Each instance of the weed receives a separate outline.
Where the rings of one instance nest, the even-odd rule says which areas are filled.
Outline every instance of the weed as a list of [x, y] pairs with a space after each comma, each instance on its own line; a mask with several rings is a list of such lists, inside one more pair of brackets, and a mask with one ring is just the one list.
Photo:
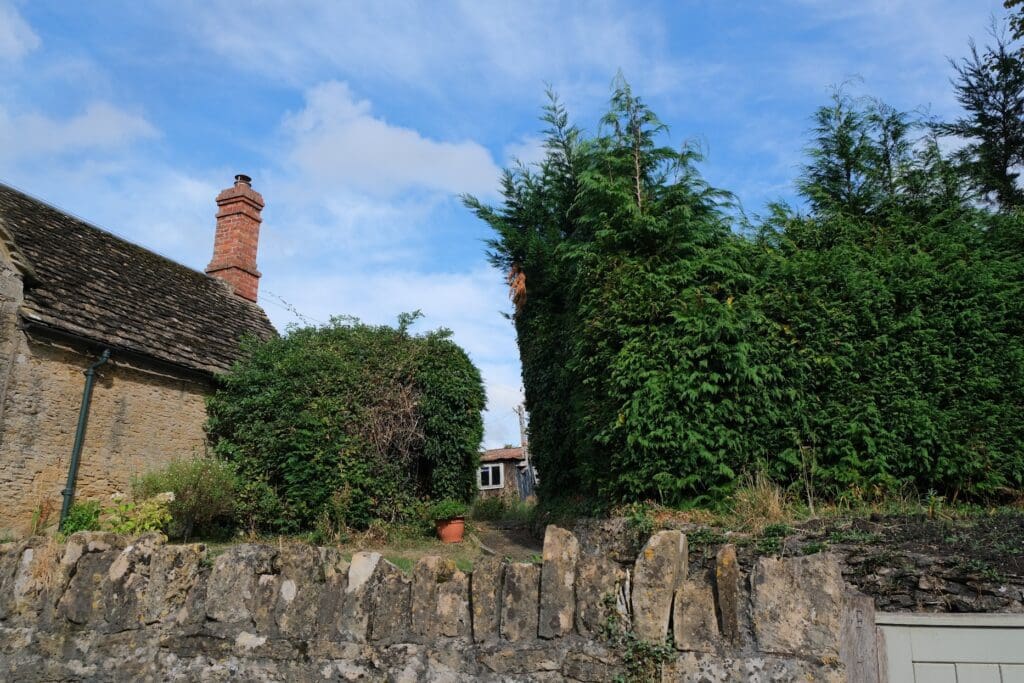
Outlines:
[[666, 641], [659, 643], [644, 640], [631, 631], [624, 630], [619, 612], [616, 608], [616, 595], [607, 593], [603, 600], [606, 616], [601, 630], [612, 646], [618, 650], [626, 672], [617, 676], [613, 680], [617, 683], [652, 683], [662, 680], [663, 666], [678, 657], [672, 642]]
[[757, 540], [756, 548], [762, 554], [770, 555], [779, 553], [782, 548], [783, 542], [786, 536], [793, 532], [792, 528], [785, 524], [781, 523], [774, 523], [764, 527], [762, 533], [761, 538]]
[[688, 547], [695, 550], [702, 550], [711, 547], [723, 544], [726, 540], [724, 535], [716, 530], [705, 528], [701, 528], [693, 532], [687, 534]]
[[633, 545], [638, 548], [642, 546], [653, 533], [655, 528], [655, 522], [648, 505], [643, 503], [634, 503], [625, 508], [625, 515], [626, 525]]
[[44, 543], [33, 548], [33, 555], [29, 575], [33, 583], [40, 589], [53, 587], [60, 574], [59, 565], [61, 557], [61, 548], [57, 540], [51, 536]]
[[54, 510], [54, 505], [52, 501], [48, 499], [42, 499], [33, 511], [30, 523], [30, 536], [43, 535], [45, 530], [50, 525], [50, 519]]
[[813, 541], [803, 545], [802, 552], [805, 556], [822, 552], [829, 548], [829, 542], [822, 540], [818, 541]]
[[956, 564], [957, 569], [964, 572], [981, 576], [985, 580], [998, 583], [1005, 580], [1003, 574], [986, 562], [976, 558], [972, 558], [960, 562]]

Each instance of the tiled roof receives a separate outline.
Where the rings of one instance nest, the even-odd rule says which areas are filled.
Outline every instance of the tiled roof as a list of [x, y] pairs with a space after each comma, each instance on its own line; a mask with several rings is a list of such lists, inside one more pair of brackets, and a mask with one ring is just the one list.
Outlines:
[[0, 235], [18, 266], [27, 273], [21, 316], [26, 322], [81, 337], [113, 349], [133, 352], [212, 375], [227, 370], [240, 355], [239, 340], [246, 333], [265, 339], [277, 334], [261, 307], [234, 294], [225, 283], [126, 241], [0, 183]]
[[492, 449], [482, 452], [480, 459], [481, 462], [492, 462], [506, 460], [523, 460], [524, 456], [522, 447], [515, 447], [511, 448]]

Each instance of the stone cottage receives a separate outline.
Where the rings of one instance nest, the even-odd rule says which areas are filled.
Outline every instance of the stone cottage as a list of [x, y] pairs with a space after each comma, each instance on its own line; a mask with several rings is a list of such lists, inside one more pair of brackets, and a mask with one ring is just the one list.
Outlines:
[[203, 274], [122, 239], [0, 183], [0, 501], [0, 535], [21, 534], [57, 520], [83, 404], [84, 370], [96, 365], [74, 494], [76, 500], [105, 497], [116, 491], [128, 491], [131, 479], [174, 458], [204, 452], [205, 396], [211, 389], [214, 376], [228, 369], [240, 353], [239, 340], [245, 335], [267, 338], [277, 333], [257, 301], [258, 279], [256, 256], [263, 199], [246, 176], [238, 175], [233, 186], [218, 195], [213, 259]]
[[511, 501], [525, 499], [534, 493], [536, 475], [529, 463], [525, 449], [521, 446], [486, 450], [480, 454], [480, 466], [477, 473], [477, 482], [478, 494], [480, 498], [500, 497]]

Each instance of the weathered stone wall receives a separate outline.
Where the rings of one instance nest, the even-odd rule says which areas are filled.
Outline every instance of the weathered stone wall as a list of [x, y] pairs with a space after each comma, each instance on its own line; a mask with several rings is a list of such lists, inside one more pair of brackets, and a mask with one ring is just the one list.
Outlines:
[[[873, 624], [871, 614], [848, 619], [850, 605], [864, 610], [863, 600], [848, 592], [834, 559], [826, 555], [759, 562], [749, 574], [740, 570], [733, 546], [721, 547], [714, 572], [690, 572], [685, 536], [676, 531], [659, 532], [648, 542], [633, 566], [623, 566], [606, 555], [589, 555], [571, 532], [549, 526], [541, 565], [486, 560], [469, 575], [444, 558], [424, 557], [408, 576], [375, 553], [358, 553], [346, 559], [336, 549], [307, 546], [238, 545], [210, 561], [201, 545], [171, 546], [154, 534], [129, 542], [112, 534], [78, 532], [63, 547], [41, 538], [0, 546], [0, 679], [16, 681], [63, 680], [281, 680], [504, 681], [537, 680], [606, 681], [627, 673], [623, 658], [629, 639], [610, 639], [608, 633], [630, 631], [669, 645], [663, 681], [838, 681], [852, 679], [864, 652], [851, 655], [844, 647], [853, 623]], [[854, 680], [874, 680], [861, 671]]]
[[[878, 612], [1024, 613], [1024, 575], [1010, 571], [996, 571], [980, 563], [970, 563], [938, 545], [926, 550], [912, 550], [875, 538], [862, 541], [832, 542], [827, 547], [840, 566], [845, 581], [857, 590], [871, 597]], [[579, 520], [574, 529], [582, 544], [628, 565], [637, 557], [638, 547], [625, 518]], [[820, 535], [804, 529], [794, 529], [779, 552], [787, 556], [798, 556], [818, 549], [811, 545], [819, 540]], [[739, 565], [750, 572], [762, 555], [749, 535], [735, 534]], [[698, 545], [690, 548], [690, 565], [700, 571], [709, 571], [715, 562], [715, 548]], [[693, 525], [692, 537], [698, 537], [707, 530]]]
[[[54, 522], [59, 511], [85, 382], [83, 372], [96, 358], [49, 341], [30, 338], [17, 324], [17, 308], [21, 301], [21, 277], [0, 257], [0, 379], [0, 519], [0, 536], [25, 534], [37, 510]], [[171, 458], [204, 451], [205, 393], [209, 388], [201, 383], [162, 374], [156, 369], [130, 365], [116, 356], [98, 371], [79, 473], [76, 500], [106, 497], [116, 491], [127, 492], [132, 477], [166, 463]]]

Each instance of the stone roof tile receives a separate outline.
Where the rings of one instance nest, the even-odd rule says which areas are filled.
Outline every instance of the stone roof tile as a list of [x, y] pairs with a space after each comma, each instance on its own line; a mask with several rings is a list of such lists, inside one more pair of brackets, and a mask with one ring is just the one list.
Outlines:
[[247, 333], [265, 339], [277, 334], [262, 308], [234, 294], [227, 283], [187, 267], [127, 241], [0, 183], [0, 224], [18, 265], [26, 275], [22, 317], [27, 321], [122, 350], [143, 354], [168, 363], [211, 374], [225, 372], [240, 355], [239, 340]]

